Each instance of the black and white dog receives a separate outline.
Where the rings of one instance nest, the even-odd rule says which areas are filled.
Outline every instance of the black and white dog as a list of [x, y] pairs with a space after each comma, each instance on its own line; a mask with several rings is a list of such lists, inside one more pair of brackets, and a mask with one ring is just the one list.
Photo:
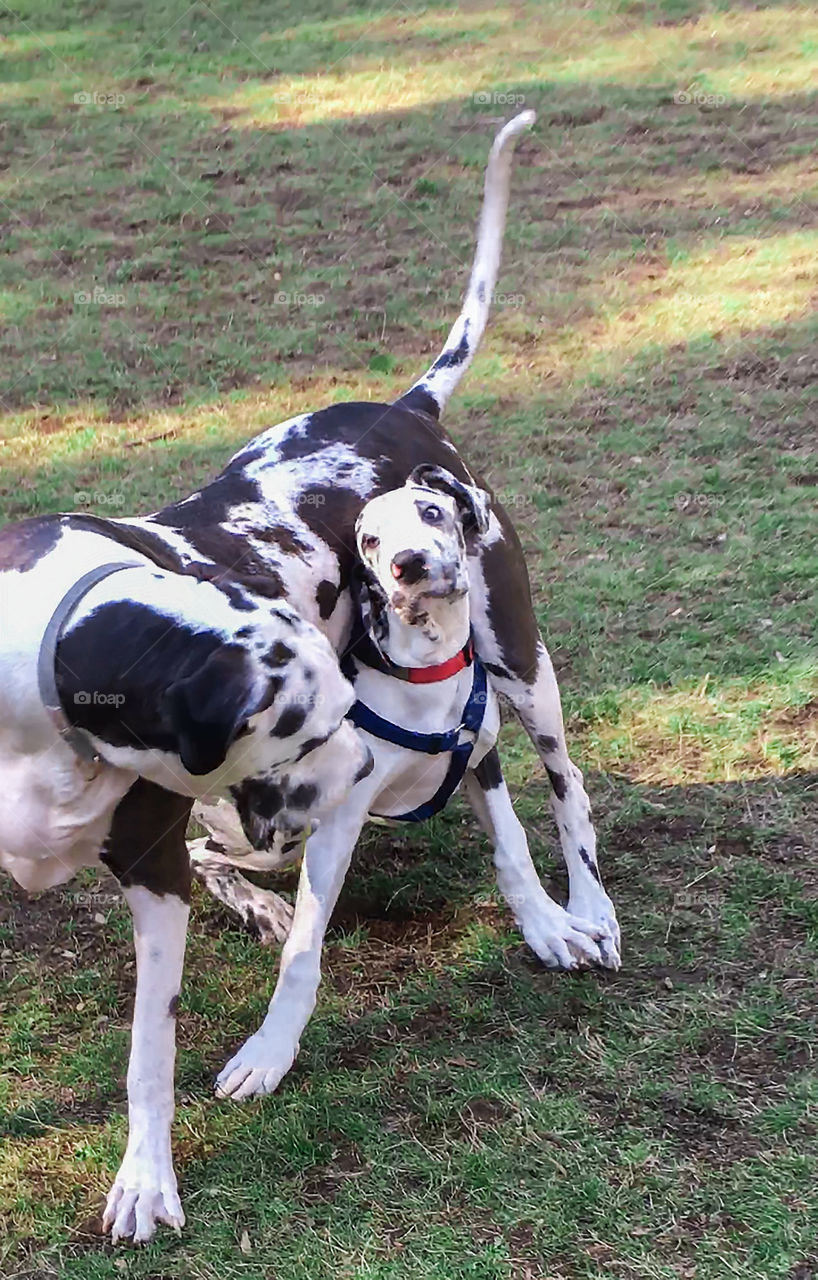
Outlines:
[[[271, 428], [242, 449], [212, 483], [152, 516], [127, 521], [66, 515], [23, 522], [0, 532], [0, 770], [0, 863], [27, 888], [47, 888], [101, 857], [120, 879], [134, 915], [138, 973], [129, 1082], [130, 1140], [104, 1216], [115, 1237], [150, 1238], [158, 1222], [183, 1222], [170, 1153], [175, 1001], [181, 980], [190, 869], [184, 830], [194, 796], [226, 791], [237, 806], [247, 839], [257, 848], [292, 845], [304, 827], [363, 782], [372, 762], [352, 725], [342, 722], [354, 696], [331, 653], [345, 650], [352, 625], [356, 518], [371, 498], [401, 488], [417, 466], [440, 467], [464, 486], [481, 487], [441, 428], [439, 414], [468, 365], [483, 333], [498, 269], [514, 139], [534, 118], [526, 111], [505, 126], [491, 147], [476, 258], [464, 306], [441, 353], [425, 376], [394, 404], [342, 403]], [[618, 965], [618, 932], [609, 901], [600, 890], [588, 799], [566, 749], [557, 684], [532, 611], [525, 563], [510, 520], [493, 500], [486, 530], [472, 529], [466, 541], [473, 642], [495, 690], [509, 699], [545, 763], [571, 886], [568, 912], [536, 893], [548, 920], [538, 952], [547, 964], [587, 955], [573, 922], [580, 918], [611, 939], [599, 962]], [[266, 1088], [264, 1063], [236, 1071], [234, 1058], [220, 1091], [242, 1096]], [[495, 791], [495, 772], [484, 773], [483, 792]]]
[[105, 1220], [115, 1235], [148, 1240], [159, 1220], [178, 1227], [184, 1222], [171, 1157], [175, 1008], [180, 989], [189, 905], [190, 867], [184, 833], [195, 796], [228, 793], [239, 808], [246, 836], [254, 844], [295, 841], [304, 826], [340, 800], [371, 767], [369, 753], [345, 718], [353, 693], [325, 636], [284, 601], [259, 592], [236, 571], [219, 583], [197, 572], [192, 547], [178, 561], [169, 541], [155, 542], [136, 523], [57, 515], [5, 527], [0, 536], [0, 865], [28, 890], [49, 889], [101, 859], [119, 879], [133, 916], [138, 977], [128, 1083], [130, 1127], [126, 1154], [109, 1197]]
[[[360, 608], [342, 667], [354, 685], [357, 700], [349, 714], [373, 753], [375, 768], [307, 841], [292, 926], [283, 950], [276, 990], [263, 1024], [219, 1076], [218, 1092], [240, 1098], [274, 1090], [295, 1059], [302, 1034], [317, 999], [324, 934], [363, 825], [369, 816], [419, 822], [440, 811], [462, 782], [480, 823], [492, 841], [499, 887], [530, 947], [548, 964], [570, 970], [579, 964], [618, 965], [618, 940], [613, 909], [585, 845], [578, 852], [591, 878], [574, 879], [568, 918], [542, 888], [530, 856], [525, 832], [514, 812], [495, 745], [500, 723], [499, 707], [471, 638], [467, 539], [489, 532], [489, 495], [436, 466], [418, 466], [402, 488], [372, 499], [358, 517], [356, 533], [363, 572], [357, 592]], [[225, 864], [263, 866], [222, 810], [203, 805], [197, 815], [211, 828], [212, 840], [198, 842], [193, 857], [215, 856], [213, 892], [249, 920], [279, 919], [279, 895], [249, 886], [238, 870], [228, 871]]]

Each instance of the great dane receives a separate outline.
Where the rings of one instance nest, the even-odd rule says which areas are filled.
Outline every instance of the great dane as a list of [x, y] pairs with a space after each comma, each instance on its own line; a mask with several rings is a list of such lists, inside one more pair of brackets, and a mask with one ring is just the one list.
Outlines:
[[[375, 767], [307, 841], [293, 920], [283, 951], [275, 992], [262, 1026], [220, 1074], [218, 1092], [240, 1098], [275, 1089], [292, 1064], [317, 997], [324, 934], [363, 825], [369, 816], [419, 823], [440, 811], [461, 784], [493, 846], [498, 885], [529, 946], [549, 964], [570, 969], [582, 964], [618, 963], [612, 908], [597, 880], [597, 913], [607, 924], [566, 915], [547, 895], [538, 878], [502, 773], [496, 743], [500, 722], [499, 706], [471, 636], [467, 538], [488, 532], [489, 496], [437, 466], [417, 466], [404, 486], [367, 502], [356, 522], [361, 578], [353, 591], [359, 603], [342, 668], [355, 687], [356, 701], [348, 714], [374, 755]], [[258, 926], [265, 920], [280, 922], [278, 894], [248, 884], [238, 867], [263, 867], [224, 803], [196, 807], [196, 815], [209, 829], [210, 837], [191, 846], [194, 861], [213, 870], [212, 891]]]
[[[381, 511], [378, 538], [392, 550], [391, 565], [412, 513], [397, 514], [406, 481], [420, 468], [446, 476], [448, 489], [481, 496], [487, 487], [465, 464], [441, 427], [440, 414], [472, 358], [484, 330], [497, 273], [508, 198], [511, 156], [515, 139], [533, 120], [532, 112], [522, 112], [498, 133], [489, 158], [475, 260], [463, 308], [439, 355], [426, 374], [393, 404], [345, 403], [289, 420], [256, 438], [234, 457], [223, 477], [238, 487], [249, 481], [257, 487], [252, 520], [257, 527], [259, 503], [266, 514], [266, 557], [303, 608], [311, 592], [316, 625], [323, 626], [340, 654], [347, 652], [355, 613], [356, 525], [363, 512]], [[533, 873], [523, 832], [515, 834], [511, 864], [503, 852], [496, 856], [501, 884], [529, 943], [546, 965], [567, 969], [586, 962], [614, 969], [620, 964], [620, 935], [615, 911], [600, 879], [590, 807], [580, 772], [568, 757], [556, 677], [533, 614], [527, 571], [518, 539], [503, 507], [489, 494], [485, 514], [463, 523], [469, 613], [474, 645], [494, 690], [514, 708], [545, 765], [570, 886], [567, 911], [550, 899]], [[242, 1046], [218, 1078], [219, 1093], [241, 1098], [274, 1089], [297, 1051], [298, 1029], [314, 1004], [321, 936], [347, 867], [350, 824], [350, 804], [340, 807], [307, 844], [298, 897], [311, 905], [286, 944], [279, 981], [264, 1025]], [[196, 841], [191, 853], [198, 874], [219, 897], [270, 936], [286, 937], [292, 915], [277, 896], [252, 890], [230, 865], [261, 870], [282, 866], [281, 852], [247, 858], [247, 845], [223, 808], [203, 807], [201, 817], [216, 838]], [[497, 848], [509, 848], [510, 820], [498, 831], [498, 814], [510, 804], [499, 768], [487, 766], [469, 778], [468, 794]], [[364, 818], [384, 772], [379, 767], [350, 803]], [[253, 539], [244, 508], [231, 513], [229, 526]], [[287, 547], [293, 532], [303, 546], [303, 556]], [[398, 706], [402, 693], [394, 684], [391, 701]]]
[[[138, 977], [129, 1072], [129, 1140], [103, 1219], [115, 1238], [149, 1239], [160, 1221], [178, 1227], [184, 1221], [170, 1152], [176, 1007], [186, 937], [190, 867], [184, 831], [195, 796], [228, 794], [252, 847], [290, 854], [304, 831], [365, 779], [374, 762], [345, 716], [354, 696], [331, 651], [344, 651], [351, 628], [356, 518], [371, 498], [401, 487], [420, 464], [443, 468], [462, 484], [480, 487], [440, 425], [440, 413], [471, 360], [484, 329], [499, 264], [514, 138], [534, 120], [525, 111], [499, 132], [490, 154], [476, 256], [464, 305], [439, 357], [423, 377], [393, 404], [349, 403], [298, 416], [266, 431], [238, 452], [215, 481], [148, 517], [115, 520], [85, 515], [46, 517], [7, 527], [0, 534], [0, 768], [0, 862], [25, 888], [49, 888], [100, 857], [120, 880], [134, 917]], [[487, 529], [468, 537], [467, 555], [473, 640], [495, 690], [509, 699], [545, 764], [571, 887], [567, 912], [546, 898], [559, 943], [536, 948], [546, 964], [564, 963], [563, 943], [575, 957], [573, 919], [583, 920], [612, 940], [597, 962], [614, 968], [618, 962], [618, 932], [610, 901], [601, 889], [588, 799], [566, 749], [557, 683], [532, 611], [527, 571], [512, 525], [498, 501], [492, 500]], [[221, 1092], [238, 1094], [231, 1066]], [[253, 1066], [254, 1089], [264, 1091], [264, 1072]]]

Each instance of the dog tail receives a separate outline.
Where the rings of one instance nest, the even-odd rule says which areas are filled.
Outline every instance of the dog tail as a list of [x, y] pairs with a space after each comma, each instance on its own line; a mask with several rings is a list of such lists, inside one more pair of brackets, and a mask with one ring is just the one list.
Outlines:
[[496, 136], [487, 163], [483, 203], [474, 262], [462, 310], [448, 336], [441, 353], [423, 376], [397, 403], [438, 417], [469, 365], [478, 347], [485, 328], [498, 271], [508, 203], [512, 157], [517, 136], [532, 125], [536, 117], [533, 111], [526, 109], [507, 123]]

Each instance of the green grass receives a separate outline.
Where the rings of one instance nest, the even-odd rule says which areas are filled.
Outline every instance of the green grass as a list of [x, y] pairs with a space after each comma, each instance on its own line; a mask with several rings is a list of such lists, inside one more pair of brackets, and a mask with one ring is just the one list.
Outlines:
[[[357, 0], [241, 5], [29, 2], [0, 10], [0, 357], [0, 517], [79, 508], [117, 515], [157, 508], [211, 476], [242, 440], [296, 411], [347, 398], [391, 399], [425, 368], [457, 310], [471, 256], [486, 151], [497, 124], [522, 99], [539, 121], [519, 145], [504, 263], [487, 340], [447, 417], [449, 429], [510, 508], [526, 549], [539, 613], [560, 675], [574, 756], [588, 775], [609, 888], [620, 906], [626, 949], [622, 975], [559, 977], [540, 970], [523, 947], [491, 882], [486, 845], [459, 804], [423, 831], [368, 834], [335, 917], [321, 999], [295, 1070], [274, 1098], [240, 1106], [212, 1101], [212, 1076], [263, 1013], [275, 963], [208, 901], [196, 898], [180, 1027], [175, 1150], [189, 1226], [141, 1251], [114, 1251], [99, 1235], [99, 1208], [124, 1146], [124, 1081], [133, 972], [128, 921], [111, 882], [89, 876], [35, 901], [7, 885], [0, 899], [0, 1273], [3, 1277], [426, 1280], [807, 1280], [818, 1271], [815, 1036], [818, 681], [816, 674], [816, 366], [818, 45], [809, 5], [687, 1], [369, 6]], [[555, 843], [542, 774], [521, 735], [508, 726], [503, 757], [539, 865], [552, 867]]]

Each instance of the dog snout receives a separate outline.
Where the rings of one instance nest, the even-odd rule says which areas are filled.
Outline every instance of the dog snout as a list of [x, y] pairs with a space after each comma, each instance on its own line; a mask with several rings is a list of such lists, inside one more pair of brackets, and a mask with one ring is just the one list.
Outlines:
[[391, 564], [391, 570], [394, 578], [406, 585], [411, 586], [422, 580], [428, 573], [427, 561], [424, 553], [413, 550], [408, 550], [397, 553], [393, 558]]

